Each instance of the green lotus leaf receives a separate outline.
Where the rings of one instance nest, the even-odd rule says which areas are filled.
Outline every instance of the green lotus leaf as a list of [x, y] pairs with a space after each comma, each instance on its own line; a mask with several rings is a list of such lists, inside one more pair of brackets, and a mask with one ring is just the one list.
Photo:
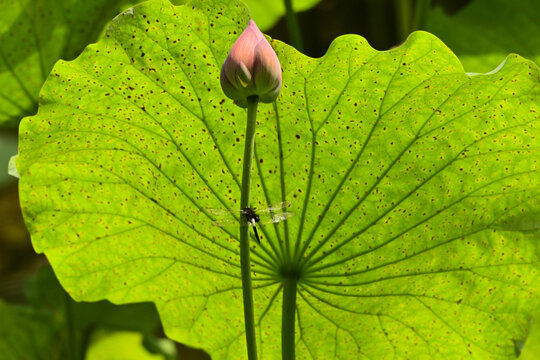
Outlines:
[[521, 353], [519, 357], [520, 360], [534, 360], [537, 356], [540, 350], [540, 323], [536, 320], [540, 318], [540, 314], [537, 313], [533, 318], [532, 324], [525, 344]]
[[[66, 323], [70, 322], [75, 334], [89, 334], [100, 329], [113, 330], [122, 330], [130, 332], [137, 332], [148, 335], [155, 333], [160, 326], [159, 317], [153, 304], [149, 303], [130, 304], [119, 306], [103, 301], [89, 303], [83, 302], [76, 302], [69, 298], [58, 282], [50, 267], [42, 267], [34, 278], [30, 278], [25, 285], [26, 298], [33, 308], [41, 310], [46, 309], [54, 313], [56, 319]], [[70, 309], [71, 318], [66, 319], [66, 308]]]
[[[285, 5], [283, 0], [274, 1], [270, 0], [244, 0], [249, 9], [250, 14], [262, 31], [269, 29], [276, 24], [279, 19], [286, 14]], [[291, 2], [295, 12], [305, 11], [317, 5], [322, 0], [292, 0]]]
[[[292, 201], [289, 210], [297, 215], [281, 223], [261, 226], [261, 246], [252, 241], [254, 300], [260, 358], [279, 359], [283, 278], [298, 277], [296, 337], [297, 359], [405, 358], [457, 359], [515, 358], [515, 344], [525, 339], [532, 310], [538, 306], [538, 224], [532, 220], [539, 210], [538, 66], [513, 54], [496, 73], [468, 77], [454, 54], [435, 36], [417, 31], [399, 48], [379, 53], [358, 36], [344, 36], [335, 40], [324, 57], [315, 60], [278, 41], [271, 42], [283, 66], [283, 89], [275, 104], [260, 104], [257, 129], [252, 204], [259, 209], [280, 201]], [[116, 303], [152, 301], [156, 304], [168, 335], [179, 342], [204, 349], [215, 359], [236, 359], [246, 357], [237, 227], [213, 227], [215, 217], [209, 209], [238, 209], [246, 112], [224, 97], [219, 85], [220, 68], [230, 48], [249, 20], [248, 10], [240, 3], [222, 0], [197, 2], [176, 8], [164, 0], [150, 0], [114, 19], [105, 37], [72, 62], [58, 62], [44, 86], [38, 114], [21, 122], [18, 167], [22, 208], [36, 250], [46, 254], [63, 286], [78, 300], [108, 299]]]
[[35, 113], [37, 107], [39, 90], [56, 61], [60, 59], [70, 60], [79, 55], [86, 45], [95, 41], [103, 30], [104, 25], [119, 13], [121, 9], [139, 1], [133, 0], [43, 0], [39, 1], [29, 0], [0, 0], [0, 81], [0, 127], [16, 127], [21, 118]]
[[[135, 332], [118, 331], [116, 332], [105, 332], [96, 336], [85, 357], [86, 360], [123, 360], [127, 359], [146, 360], [167, 360], [167, 357], [161, 354], [153, 354], [143, 347], [143, 335]], [[171, 340], [164, 340], [169, 342]]]
[[57, 344], [57, 337], [61, 330], [60, 325], [54, 318], [50, 312], [36, 309], [13, 305], [9, 305], [0, 300], [0, 317], [2, 321], [0, 328], [0, 358], [5, 359], [23, 359], [27, 360], [38, 359], [57, 359], [54, 355], [54, 349]]
[[467, 71], [474, 72], [489, 72], [496, 68], [506, 57], [508, 53], [517, 53], [540, 64], [540, 23], [537, 18], [540, 8], [537, 0], [522, 0], [511, 2], [503, 0], [474, 0], [457, 13], [450, 15], [445, 14], [440, 7], [434, 8], [427, 18], [426, 29], [441, 38], [457, 55]]

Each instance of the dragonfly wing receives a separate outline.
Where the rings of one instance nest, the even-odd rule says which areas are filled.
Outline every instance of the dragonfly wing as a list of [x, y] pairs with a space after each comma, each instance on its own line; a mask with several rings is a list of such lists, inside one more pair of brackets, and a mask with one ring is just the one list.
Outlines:
[[212, 222], [213, 225], [219, 227], [229, 227], [234, 225], [235, 226], [245, 226], [252, 225], [249, 223], [239, 223], [239, 221], [235, 219], [232, 219], [228, 218], [226, 219], [218, 219]]
[[234, 222], [230, 219], [219, 219], [212, 222], [213, 225], [219, 227], [225, 227], [230, 225]]
[[280, 202], [273, 205], [265, 209], [259, 210], [256, 211], [258, 212], [273, 212], [278, 211], [291, 206], [291, 201], [283, 201], [285, 202]]
[[210, 208], [205, 210], [216, 219], [211, 223], [215, 226], [222, 227], [229, 226], [236, 223], [237, 225], [239, 219], [241, 215], [241, 211], [239, 209], [238, 211], [222, 209], [214, 209]]
[[296, 213], [288, 212], [280, 212], [282, 213], [277, 213], [273, 214], [268, 218], [261, 222], [263, 224], [279, 223], [280, 222], [288, 219], [294, 216], [295, 214]]
[[220, 216], [224, 216], [228, 215], [231, 216], [235, 216], [243, 211], [241, 210], [233, 210], [221, 209], [209, 208], [208, 207], [207, 212], [213, 215]]

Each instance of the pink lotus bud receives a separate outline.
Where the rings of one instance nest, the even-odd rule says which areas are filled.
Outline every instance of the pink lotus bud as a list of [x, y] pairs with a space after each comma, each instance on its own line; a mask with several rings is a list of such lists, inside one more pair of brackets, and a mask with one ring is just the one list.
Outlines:
[[242, 107], [247, 107], [247, 98], [251, 96], [258, 96], [260, 101], [266, 103], [273, 102], [277, 97], [280, 91], [282, 82], [281, 69], [279, 61], [273, 49], [256, 25], [254, 21], [250, 20], [248, 26], [236, 41], [230, 51], [222, 67], [220, 78], [222, 88], [226, 96], [234, 100], [236, 104]]

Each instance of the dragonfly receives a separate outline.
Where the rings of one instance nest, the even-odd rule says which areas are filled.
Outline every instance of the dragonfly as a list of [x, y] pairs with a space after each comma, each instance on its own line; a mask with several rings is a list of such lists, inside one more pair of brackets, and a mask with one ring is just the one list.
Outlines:
[[258, 223], [263, 224], [278, 223], [296, 215], [292, 212], [282, 211], [291, 205], [291, 201], [285, 201], [283, 202], [277, 203], [267, 208], [258, 210], [256, 208], [248, 207], [241, 210], [209, 209], [208, 212], [216, 216], [216, 220], [212, 221], [214, 226], [223, 227], [234, 223], [238, 223], [239, 220], [237, 214], [243, 215], [246, 220], [245, 226], [251, 225], [256, 239], [259, 245], [260, 243], [260, 239], [256, 225]]

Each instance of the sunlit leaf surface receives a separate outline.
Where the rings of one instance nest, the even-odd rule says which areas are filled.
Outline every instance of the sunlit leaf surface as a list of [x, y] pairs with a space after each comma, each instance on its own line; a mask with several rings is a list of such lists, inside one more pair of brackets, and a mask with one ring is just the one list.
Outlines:
[[167, 358], [161, 354], [153, 354], [143, 347], [143, 337], [140, 333], [132, 332], [111, 332], [102, 334], [102, 336], [98, 337], [89, 348], [85, 357], [86, 360], [123, 360], [127, 359], [146, 360], [167, 360]]
[[[435, 37], [426, 33], [415, 33], [399, 48], [385, 52], [374, 51], [361, 36], [338, 37], [323, 58], [312, 60], [279, 41], [272, 42], [283, 66], [283, 90], [275, 105], [260, 105], [252, 199], [256, 208], [290, 199], [295, 216], [279, 224], [263, 227], [261, 247], [252, 241], [255, 311], [261, 359], [280, 358], [281, 284], [284, 275], [298, 276], [297, 359], [407, 358], [411, 359], [514, 358], [515, 344], [525, 338], [529, 314], [538, 304], [538, 248], [539, 176], [538, 67], [520, 57], [510, 56], [502, 69], [492, 75], [466, 76], [457, 58]], [[155, 301], [169, 336], [181, 342], [207, 350], [215, 360], [244, 358], [245, 346], [237, 229], [212, 226], [211, 208], [238, 209], [246, 112], [224, 97], [219, 86], [220, 67], [231, 45], [249, 21], [247, 11], [239, 2], [206, 1], [176, 8], [161, 0], [153, 0], [117, 17], [103, 41], [89, 47], [76, 61], [58, 63], [44, 86], [39, 114], [21, 123], [19, 169], [22, 208], [37, 251], [46, 253], [64, 287], [78, 300], [110, 299], [115, 302]]]
[[536, 320], [540, 318], [540, 314], [536, 313], [533, 319], [526, 342], [524, 345], [523, 350], [520, 355], [519, 360], [535, 360], [540, 352], [540, 323]]
[[81, 52], [87, 44], [96, 40], [103, 29], [103, 26], [119, 12], [121, 8], [139, 2], [132, 0], [0, 0], [0, 127], [16, 126], [23, 116], [34, 114], [37, 107], [39, 90], [56, 61], [60, 59], [71, 60]]

